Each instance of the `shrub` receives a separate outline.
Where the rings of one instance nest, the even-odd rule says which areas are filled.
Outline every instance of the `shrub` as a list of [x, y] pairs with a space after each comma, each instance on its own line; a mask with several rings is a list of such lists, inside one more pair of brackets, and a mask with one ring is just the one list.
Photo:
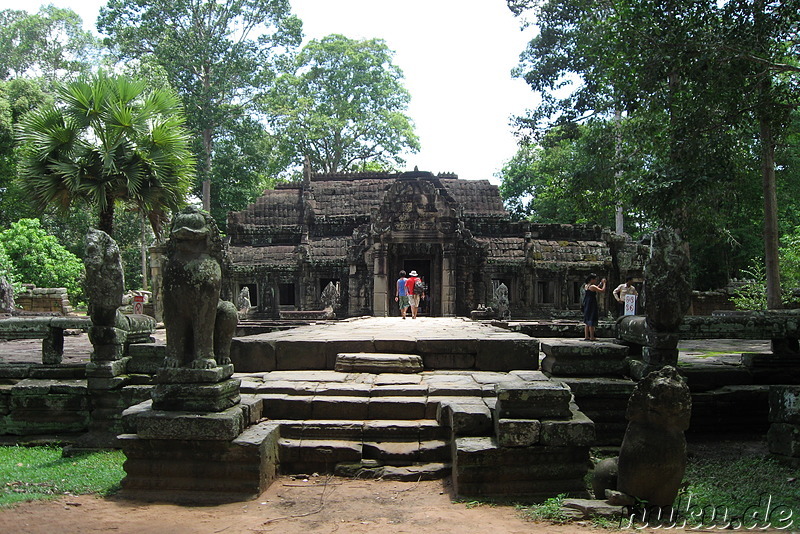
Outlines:
[[83, 265], [79, 258], [62, 246], [55, 237], [46, 233], [42, 228], [38, 219], [23, 219], [11, 224], [10, 228], [0, 233], [0, 241], [12, 266], [11, 273], [16, 283], [32, 283], [39, 287], [63, 287], [67, 289], [71, 299], [78, 301], [82, 298], [82, 289]]

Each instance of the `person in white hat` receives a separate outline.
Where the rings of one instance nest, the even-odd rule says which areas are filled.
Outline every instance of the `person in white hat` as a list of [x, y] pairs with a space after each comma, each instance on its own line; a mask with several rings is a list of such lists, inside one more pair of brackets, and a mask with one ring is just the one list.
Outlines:
[[416, 271], [413, 270], [409, 273], [409, 277], [406, 281], [407, 292], [412, 314], [412, 319], [416, 319], [419, 306], [420, 300], [425, 298], [424, 286]]

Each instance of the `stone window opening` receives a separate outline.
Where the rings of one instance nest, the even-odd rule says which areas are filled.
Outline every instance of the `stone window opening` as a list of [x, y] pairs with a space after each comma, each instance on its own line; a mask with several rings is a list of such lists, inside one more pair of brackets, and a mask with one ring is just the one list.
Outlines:
[[550, 280], [537, 280], [536, 285], [536, 304], [556, 304], [556, 285], [554, 281]]
[[296, 291], [294, 283], [279, 283], [279, 306], [296, 306]]

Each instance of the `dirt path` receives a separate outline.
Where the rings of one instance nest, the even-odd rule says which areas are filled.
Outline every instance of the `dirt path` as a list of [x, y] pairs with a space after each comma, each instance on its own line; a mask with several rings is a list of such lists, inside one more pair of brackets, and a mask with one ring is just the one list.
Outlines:
[[305, 481], [282, 477], [256, 500], [217, 506], [185, 506], [132, 501], [117, 497], [102, 499], [92, 496], [68, 496], [58, 500], [24, 503], [10, 509], [0, 510], [0, 532], [55, 534], [103, 532], [149, 534], [183, 533], [202, 534], [237, 534], [270, 533], [293, 534], [322, 533], [438, 534], [447, 533], [472, 534], [527, 534], [539, 532], [566, 534], [589, 533], [593, 529], [577, 524], [561, 526], [525, 521], [512, 506], [473, 505], [451, 502], [448, 481], [410, 482], [386, 482], [320, 477]]

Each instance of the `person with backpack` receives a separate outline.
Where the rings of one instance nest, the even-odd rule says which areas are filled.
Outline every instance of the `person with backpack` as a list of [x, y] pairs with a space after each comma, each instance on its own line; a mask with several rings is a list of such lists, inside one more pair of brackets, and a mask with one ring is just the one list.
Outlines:
[[400, 278], [396, 282], [396, 294], [395, 301], [398, 302], [402, 319], [406, 319], [407, 311], [410, 305], [409, 301], [407, 288], [406, 284], [407, 280], [407, 271], [401, 270], [399, 274]]
[[426, 287], [414, 269], [409, 273], [409, 277], [406, 282], [407, 291], [412, 314], [412, 319], [416, 319], [420, 302], [425, 296]]

